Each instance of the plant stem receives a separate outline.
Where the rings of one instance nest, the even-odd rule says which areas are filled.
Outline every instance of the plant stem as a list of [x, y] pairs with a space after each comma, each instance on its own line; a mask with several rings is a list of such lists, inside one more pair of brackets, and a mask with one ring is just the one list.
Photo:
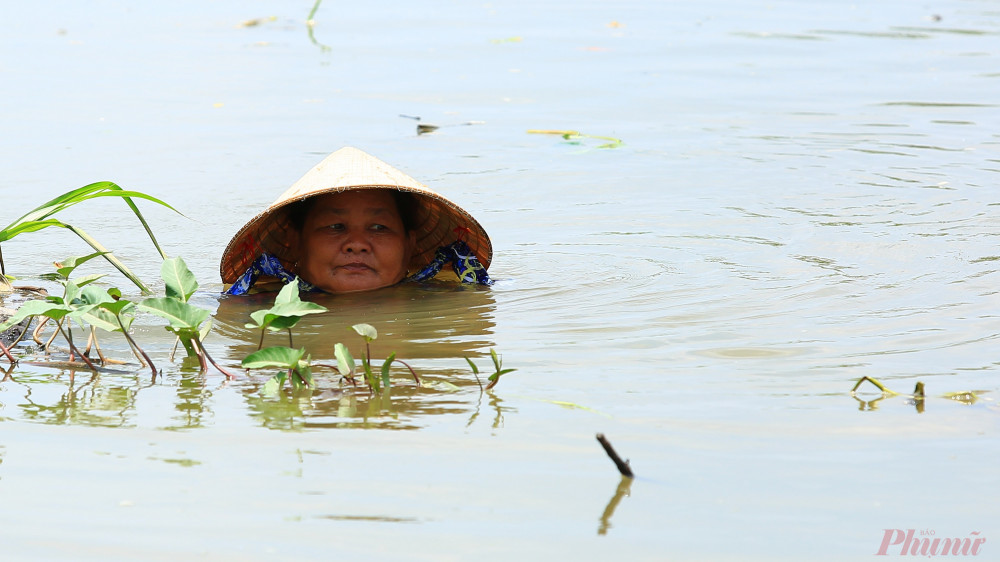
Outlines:
[[262, 347], [265, 333], [266, 331], [266, 327], [261, 329], [261, 333], [257, 350], [259, 351]]
[[155, 378], [157, 372], [154, 364], [147, 354], [141, 349], [130, 335], [121, 320], [120, 316], [115, 315], [126, 339], [132, 348], [134, 353], [138, 352], [137, 355], [141, 354], [140, 361], [146, 360], [144, 361], [151, 368], [152, 374]]
[[197, 337], [191, 339], [189, 344], [197, 357], [198, 357], [202, 373], [206, 373], [208, 369], [204, 352], [199, 343]]
[[0, 341], [0, 351], [2, 351], [4, 356], [10, 361], [11, 365], [15, 364], [16, 362], [15, 358], [11, 355], [8, 348], [4, 345], [2, 341]]
[[[207, 358], [212, 365], [229, 379], [236, 379], [235, 375], [229, 372], [218, 364], [208, 353], [201, 342], [197, 338], [193, 338], [191, 342], [195, 345], [204, 366], [204, 358]], [[207, 372], [207, 366], [203, 369]]]
[[74, 353], [79, 355], [86, 365], [93, 371], [97, 371], [97, 369], [90, 360], [89, 358], [84, 355], [77, 349], [72, 340], [71, 333], [71, 327], [69, 330], [69, 335], [63, 328], [61, 323], [57, 323], [57, 327], [69, 344], [71, 353], [71, 362]]
[[405, 362], [399, 359], [395, 359], [394, 361], [398, 362], [406, 366], [411, 373], [414, 378], [417, 385], [420, 385], [420, 380], [414, 369], [408, 364]]
[[151, 294], [152, 290], [146, 285], [108, 250], [83, 230], [68, 224], [64, 226], [76, 234], [98, 252], [105, 252], [103, 257], [115, 267], [139, 288], [143, 294]]

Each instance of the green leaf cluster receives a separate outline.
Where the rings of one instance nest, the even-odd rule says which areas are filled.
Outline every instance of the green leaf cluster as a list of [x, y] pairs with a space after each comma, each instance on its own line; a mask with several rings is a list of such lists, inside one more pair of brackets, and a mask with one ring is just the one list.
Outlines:
[[[51, 217], [59, 212], [82, 202], [102, 197], [118, 197], [125, 201], [141, 223], [162, 258], [166, 257], [144, 217], [134, 203], [133, 198], [144, 199], [178, 212], [173, 207], [159, 199], [141, 192], [125, 190], [113, 182], [103, 180], [65, 193], [35, 208], [0, 230], [0, 244], [8, 241], [19, 235], [37, 231], [53, 226], [68, 229], [81, 238], [145, 293], [151, 293], [150, 289], [107, 249], [82, 229]], [[7, 279], [2, 257], [0, 252], [0, 291], [11, 289]]]

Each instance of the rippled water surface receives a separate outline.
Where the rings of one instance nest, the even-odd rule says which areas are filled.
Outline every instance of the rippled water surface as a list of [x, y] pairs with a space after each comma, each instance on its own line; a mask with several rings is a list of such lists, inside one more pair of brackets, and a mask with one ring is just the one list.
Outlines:
[[[207, 350], [231, 369], [257, 345], [257, 335], [243, 326], [266, 299], [219, 298], [218, 260], [231, 235], [323, 156], [346, 144], [364, 149], [440, 191], [476, 215], [494, 239], [491, 289], [403, 286], [368, 294], [318, 299], [331, 312], [305, 318], [294, 335], [318, 362], [332, 362], [334, 341], [358, 343], [348, 326], [365, 321], [380, 330], [372, 352], [379, 359], [394, 351], [422, 376], [421, 386], [399, 368], [391, 394], [377, 399], [341, 386], [327, 370], [314, 391], [263, 396], [267, 372], [226, 380], [168, 355], [173, 342], [154, 316], [140, 316], [132, 332], [165, 371], [159, 378], [131, 363], [97, 375], [24, 360], [0, 381], [0, 539], [12, 559], [425, 559], [848, 560], [875, 555], [887, 529], [934, 531], [938, 537], [986, 537], [981, 558], [996, 557], [1000, 515], [994, 496], [1000, 452], [998, 269], [1000, 262], [1000, 4], [983, 0], [846, 4], [841, 2], [323, 2], [307, 27], [312, 2], [109, 2], [12, 4], [2, 26], [2, 224], [59, 193], [101, 179], [162, 197], [184, 214], [142, 206], [168, 254], [183, 256], [202, 284], [194, 302], [216, 312]], [[159, 259], [124, 205], [106, 199], [66, 213], [149, 281], [158, 277]], [[25, 284], [42, 284], [51, 262], [90, 249], [69, 233], [52, 229], [3, 242], [5, 267]], [[464, 356], [486, 369], [492, 347], [512, 369], [491, 392], [481, 393]], [[604, 432], [638, 475], [625, 484], [593, 437]], [[873, 385], [849, 392], [861, 376], [875, 377], [902, 395], [883, 398]], [[128, 360], [125, 344], [105, 335], [106, 353]], [[101, 281], [139, 297], [116, 273]], [[921, 403], [907, 396], [919, 381], [928, 393]], [[418, 136], [415, 117], [440, 129]], [[569, 139], [532, 130], [580, 132]], [[108, 271], [95, 260], [80, 273]]]

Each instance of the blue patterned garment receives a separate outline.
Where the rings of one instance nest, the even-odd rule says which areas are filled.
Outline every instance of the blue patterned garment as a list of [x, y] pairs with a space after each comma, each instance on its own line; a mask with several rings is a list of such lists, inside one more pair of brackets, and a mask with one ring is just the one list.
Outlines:
[[474, 253], [464, 241], [458, 240], [437, 250], [435, 257], [425, 268], [407, 278], [408, 280], [420, 282], [430, 280], [439, 273], [445, 264], [450, 262], [455, 273], [463, 283], [476, 283], [482, 285], [492, 285], [493, 283], [488, 274], [486, 268], [482, 266]]
[[[423, 282], [431, 279], [437, 275], [445, 265], [450, 262], [455, 273], [463, 283], [474, 283], [488, 286], [493, 284], [485, 268], [481, 264], [474, 253], [464, 241], [458, 240], [437, 250], [435, 257], [425, 268], [405, 279], [409, 281]], [[285, 269], [277, 258], [268, 253], [262, 253], [248, 269], [225, 293], [229, 295], [243, 295], [248, 293], [262, 274], [277, 278], [286, 284], [298, 277]], [[300, 287], [303, 292], [319, 291], [319, 289], [300, 279]]]
[[[249, 269], [224, 293], [230, 295], [243, 295], [248, 293], [262, 274], [269, 275], [277, 278], [286, 284], [294, 280], [298, 276], [287, 271], [276, 257], [268, 253], [262, 253], [251, 265]], [[309, 292], [317, 290], [314, 286], [300, 279], [300, 292]]]

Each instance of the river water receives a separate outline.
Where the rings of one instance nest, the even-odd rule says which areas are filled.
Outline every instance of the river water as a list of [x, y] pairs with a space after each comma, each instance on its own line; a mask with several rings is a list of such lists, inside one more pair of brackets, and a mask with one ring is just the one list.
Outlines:
[[[331, 312], [303, 319], [294, 342], [329, 362], [335, 342], [359, 343], [348, 326], [365, 321], [379, 329], [374, 356], [396, 352], [424, 377], [420, 388], [400, 369], [386, 398], [343, 389], [324, 373], [315, 391], [264, 397], [266, 372], [225, 379], [168, 357], [172, 341], [154, 316], [140, 316], [132, 332], [165, 371], [156, 379], [134, 364], [101, 375], [22, 363], [0, 384], [0, 535], [6, 559], [289, 559], [564, 560], [867, 560], [896, 529], [923, 537], [986, 538], [981, 557], [996, 557], [998, 526], [1000, 275], [1000, 5], [986, 0], [797, 2], [325, 2], [306, 25], [312, 2], [243, 1], [144, 3], [110, 1], [11, 3], [3, 24], [0, 222], [5, 224], [58, 193], [102, 179], [162, 197], [184, 216], [140, 203], [168, 254], [183, 256], [202, 284], [194, 303], [217, 312], [208, 352], [231, 368], [257, 346], [257, 334], [242, 326], [265, 299], [221, 299], [217, 260], [234, 232], [329, 152], [348, 144], [366, 150], [443, 193], [476, 215], [494, 240], [493, 288], [482, 290], [403, 286], [365, 295], [319, 299]], [[148, 281], [158, 279], [159, 257], [123, 204], [103, 199], [65, 213]], [[52, 261], [90, 250], [70, 233], [52, 229], [3, 243], [5, 267], [25, 284], [42, 284]], [[493, 391], [481, 394], [464, 356], [486, 369], [492, 347], [512, 369]], [[638, 476], [624, 484], [594, 437], [605, 433]], [[905, 395], [924, 382], [925, 401], [851, 388], [866, 375]], [[106, 353], [128, 359], [125, 344], [105, 334]], [[103, 282], [139, 296], [114, 270]], [[529, 130], [572, 130], [588, 136], [566, 138]], [[418, 136], [415, 117], [440, 129]], [[95, 259], [78, 274], [110, 271]]]

